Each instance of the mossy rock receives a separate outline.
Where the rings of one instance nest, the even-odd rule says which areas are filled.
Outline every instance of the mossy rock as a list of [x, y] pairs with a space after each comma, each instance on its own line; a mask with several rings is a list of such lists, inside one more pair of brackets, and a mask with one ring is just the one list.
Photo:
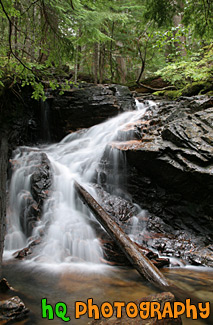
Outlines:
[[170, 99], [174, 100], [180, 97], [181, 95], [182, 97], [182, 90], [169, 90], [165, 92], [165, 96], [169, 98]]
[[163, 96], [168, 98], [172, 100], [174, 100], [180, 97], [182, 94], [181, 90], [161, 90], [163, 91], [158, 91], [152, 94], [158, 96]]
[[182, 95], [185, 96], [193, 96], [197, 95], [202, 92], [205, 88], [207, 84], [206, 82], [202, 81], [198, 82], [192, 82], [192, 83], [185, 86], [182, 91]]
[[158, 96], [165, 96], [166, 91], [164, 90], [160, 90], [162, 91], [157, 91], [153, 93], [153, 95]]
[[213, 96], [213, 90], [210, 91], [205, 94], [206, 95], [210, 97]]
[[205, 94], [209, 92], [213, 91], [213, 79], [211, 83], [210, 81], [205, 83], [205, 85], [204, 89], [200, 91], [200, 94]]

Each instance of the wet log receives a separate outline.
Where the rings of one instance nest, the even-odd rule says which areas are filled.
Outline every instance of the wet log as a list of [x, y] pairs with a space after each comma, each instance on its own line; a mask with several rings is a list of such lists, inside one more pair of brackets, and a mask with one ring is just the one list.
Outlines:
[[[191, 299], [191, 304], [199, 305], [197, 304], [203, 301], [199, 298], [195, 297], [191, 292], [182, 289], [178, 287], [165, 278], [164, 276], [143, 253], [141, 249], [129, 238], [111, 217], [86, 190], [80, 184], [75, 181], [75, 188], [79, 196], [82, 200], [90, 209], [93, 213], [96, 218], [104, 228], [107, 232], [115, 241], [127, 257], [131, 263], [139, 273], [158, 288], [170, 292], [175, 295], [176, 301], [182, 301], [184, 304], [186, 299]], [[198, 319], [199, 319], [206, 324], [213, 325], [213, 315], [211, 312], [208, 319], [201, 319], [198, 314]]]
[[79, 184], [75, 181], [75, 187], [79, 195], [83, 201], [90, 209], [109, 235], [113, 238], [124, 253], [131, 263], [137, 270], [139, 273], [156, 286], [162, 288], [167, 289], [171, 286], [168, 281], [152, 262], [144, 255], [140, 249], [124, 232], [117, 224], [117, 223], [113, 221], [111, 217], [86, 190]]

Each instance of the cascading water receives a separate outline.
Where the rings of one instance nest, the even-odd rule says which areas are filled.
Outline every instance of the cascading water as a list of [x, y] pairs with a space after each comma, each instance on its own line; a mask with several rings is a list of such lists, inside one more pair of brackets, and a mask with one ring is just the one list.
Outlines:
[[[81, 184], [98, 200], [96, 192], [94, 188], [90, 183], [93, 178], [106, 148], [112, 142], [119, 138], [120, 131], [130, 124], [135, 122], [144, 115], [148, 107], [137, 102], [137, 110], [124, 113], [106, 122], [84, 131], [73, 133], [64, 138], [60, 143], [38, 148], [20, 148], [16, 154], [13, 160], [17, 165], [12, 177], [10, 188], [10, 207], [8, 211], [8, 229], [6, 237], [5, 246], [6, 250], [16, 250], [26, 246], [31, 240], [27, 234], [27, 227], [25, 217], [20, 223], [20, 214], [26, 201], [26, 196], [32, 191], [31, 184], [31, 178], [33, 173], [39, 164], [38, 154], [46, 154], [51, 164], [53, 178], [52, 193], [43, 206], [43, 211], [41, 220], [37, 221], [33, 230], [32, 237], [36, 238], [43, 234], [41, 244], [37, 246], [31, 259], [37, 261], [52, 263], [69, 263], [73, 261], [77, 262], [86, 261], [92, 263], [99, 263], [102, 256], [102, 251], [90, 222], [93, 217], [89, 211], [77, 197], [74, 188], [74, 180], [76, 180]], [[118, 188], [119, 184], [119, 180], [115, 177], [118, 169], [118, 158], [116, 150], [113, 157], [114, 171], [110, 181], [114, 178], [114, 188]], [[133, 218], [133, 226], [134, 232], [138, 222]]]

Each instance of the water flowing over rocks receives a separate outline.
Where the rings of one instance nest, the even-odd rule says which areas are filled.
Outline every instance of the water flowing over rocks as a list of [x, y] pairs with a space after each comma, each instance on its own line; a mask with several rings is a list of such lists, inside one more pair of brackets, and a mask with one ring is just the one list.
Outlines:
[[66, 90], [62, 96], [51, 96], [47, 101], [50, 106], [50, 130], [52, 139], [59, 142], [68, 132], [77, 130], [83, 128], [87, 128], [100, 123], [125, 111], [131, 110], [136, 108], [134, 99], [131, 93], [127, 87], [119, 85], [103, 85], [81, 84], [78, 88], [67, 91]]
[[98, 85], [83, 83], [67, 91], [65, 91], [63, 95], [59, 95], [59, 91], [46, 88], [45, 94], [47, 98], [45, 102], [41, 100], [37, 101], [32, 98], [32, 90], [29, 86], [21, 87], [17, 84], [13, 93], [10, 88], [0, 99], [5, 108], [1, 116], [0, 126], [9, 130], [8, 141], [10, 144], [10, 156], [13, 149], [18, 146], [27, 145], [35, 145], [39, 143], [60, 141], [64, 137], [71, 131], [75, 131], [79, 129], [90, 127], [117, 115], [122, 112], [136, 108], [135, 101], [132, 94], [126, 86], [118, 85]]
[[[23, 235], [29, 238], [32, 234], [36, 223], [41, 219], [44, 202], [48, 199], [51, 192], [52, 180], [52, 172], [50, 162], [46, 154], [42, 152], [37, 152], [33, 148], [19, 147], [14, 153], [17, 158], [10, 161], [11, 167], [14, 171], [10, 186], [14, 191], [10, 196], [10, 208], [8, 212], [8, 231], [5, 243], [7, 249], [10, 248], [14, 240], [13, 235], [19, 233], [23, 240], [18, 246], [22, 246], [24, 240]], [[37, 242], [37, 238], [32, 238], [34, 244], [30, 243], [27, 249], [24, 249], [16, 256], [21, 257], [28, 255], [32, 246], [34, 246]]]

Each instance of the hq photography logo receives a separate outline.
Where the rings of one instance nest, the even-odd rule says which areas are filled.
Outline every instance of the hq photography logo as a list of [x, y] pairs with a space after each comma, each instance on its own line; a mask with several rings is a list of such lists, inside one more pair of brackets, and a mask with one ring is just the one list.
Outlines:
[[41, 308], [42, 318], [53, 320], [55, 316], [68, 323], [72, 319], [79, 319], [84, 316], [96, 320], [103, 318], [108, 319], [114, 316], [118, 319], [121, 319], [124, 315], [132, 319], [138, 317], [142, 319], [152, 318], [157, 317], [158, 320], [169, 318], [177, 319], [181, 315], [185, 314], [186, 318], [190, 318], [193, 320], [197, 320], [198, 318], [207, 319], [210, 314], [210, 302], [201, 302], [196, 305], [191, 304], [191, 300], [186, 298], [185, 303], [181, 302], [164, 302], [163, 308], [159, 302], [152, 301], [150, 302], [145, 301], [139, 303], [139, 305], [133, 302], [126, 303], [121, 301], [116, 301], [112, 303], [104, 302], [99, 306], [93, 303], [93, 299], [89, 298], [86, 303], [81, 301], [76, 301], [74, 307], [74, 311], [73, 315], [70, 314], [67, 305], [63, 302], [56, 303], [54, 307], [48, 303], [46, 298], [41, 300]]

